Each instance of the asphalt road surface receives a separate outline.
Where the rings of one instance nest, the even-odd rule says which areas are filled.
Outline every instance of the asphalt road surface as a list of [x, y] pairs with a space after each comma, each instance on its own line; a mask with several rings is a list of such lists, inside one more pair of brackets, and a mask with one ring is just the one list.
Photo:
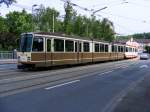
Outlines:
[[80, 66], [71, 68], [67, 68], [55, 70], [35, 71], [29, 71], [17, 70], [15, 65], [0, 65], [0, 112], [111, 112], [122, 98], [139, 83], [144, 79], [142, 78], [149, 76], [150, 68], [150, 60], [127, 60], [125, 61], [113, 62], [97, 64], [93, 65]]

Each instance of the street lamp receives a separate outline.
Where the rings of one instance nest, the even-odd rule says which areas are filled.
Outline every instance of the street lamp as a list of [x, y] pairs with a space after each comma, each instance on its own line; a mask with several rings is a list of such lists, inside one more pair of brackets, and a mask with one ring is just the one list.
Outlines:
[[[96, 13], [105, 9], [109, 7], [106, 6], [97, 10], [93, 10], [92, 8], [91, 12], [92, 10], [91, 18], [92, 16], [92, 22], [94, 18], [94, 16]], [[92, 23], [92, 27], [93, 29], [93, 25]], [[87, 32], [88, 32], [88, 31], [87, 30]]]
[[109, 7], [106, 6], [102, 8], [92, 12], [91, 16], [94, 17], [95, 13], [96, 13], [105, 9]]
[[53, 28], [53, 34], [55, 30], [55, 12], [53, 10], [53, 26], [52, 30]]
[[32, 30], [34, 33], [34, 23], [33, 19], [34, 13], [34, 7], [38, 6], [39, 5], [36, 4], [32, 5]]

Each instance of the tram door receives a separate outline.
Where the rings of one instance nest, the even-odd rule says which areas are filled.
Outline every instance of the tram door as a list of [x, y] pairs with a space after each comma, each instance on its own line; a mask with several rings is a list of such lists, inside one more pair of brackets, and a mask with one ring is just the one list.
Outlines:
[[75, 44], [75, 51], [77, 54], [77, 63], [81, 63], [82, 61], [82, 43], [80, 41], [76, 41]]
[[45, 48], [46, 46], [45, 51], [46, 49], [45, 55], [46, 53], [45, 57], [46, 56], [45, 58], [46, 62], [46, 66], [51, 66], [52, 64], [52, 39], [50, 38], [46, 38], [46, 42], [44, 43], [46, 43]]
[[33, 42], [32, 49], [31, 58], [32, 56], [32, 61], [36, 62], [37, 66], [45, 66], [45, 47], [44, 49], [45, 38], [43, 37], [34, 37]]

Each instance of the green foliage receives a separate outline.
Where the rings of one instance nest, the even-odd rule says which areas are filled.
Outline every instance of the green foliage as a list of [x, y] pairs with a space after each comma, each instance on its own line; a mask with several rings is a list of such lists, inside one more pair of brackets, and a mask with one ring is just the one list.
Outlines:
[[119, 38], [123, 38], [128, 39], [132, 37], [135, 39], [150, 39], [150, 33], [138, 33], [140, 34], [136, 34], [124, 36], [120, 36]]
[[150, 46], [145, 46], [145, 51], [148, 53], [150, 53]]
[[15, 34], [20, 35], [20, 33], [25, 32], [30, 32], [32, 29], [32, 22], [31, 24], [32, 16], [30, 14], [26, 14], [28, 13], [24, 10], [22, 12], [18, 12], [14, 11], [15, 12], [10, 12], [10, 13], [6, 15], [6, 19], [8, 28], [8, 31]]
[[64, 8], [65, 8], [65, 15], [64, 20], [59, 19], [60, 15], [58, 11], [53, 8], [48, 7], [46, 8], [42, 5], [40, 5], [40, 8], [32, 15], [28, 13], [24, 10], [21, 12], [16, 12], [18, 11], [11, 12], [6, 15], [6, 18], [0, 17], [0, 49], [9, 49], [14, 48], [18, 45], [16, 45], [16, 40], [19, 36], [21, 33], [26, 32], [38, 31], [45, 32], [52, 32], [54, 26], [54, 31], [57, 32], [63, 32], [69, 35], [74, 35], [82, 37], [95, 38], [100, 40], [113, 41], [114, 37], [114, 30], [113, 23], [107, 19], [106, 18], [100, 21], [93, 18], [92, 19], [85, 16], [79, 15], [77, 15], [76, 11], [74, 11], [72, 7], [68, 1], [67, 3]]
[[6, 20], [2, 17], [0, 17], [0, 31], [3, 32], [8, 32], [8, 28], [6, 24]]
[[62, 31], [61, 26], [61, 21], [57, 19], [59, 15], [59, 12], [52, 8], [46, 8], [42, 5], [41, 5], [38, 12], [37, 13], [34, 17], [34, 20], [35, 24], [34, 22], [35, 28], [34, 27], [35, 31], [40, 30], [38, 31], [51, 32], [53, 31], [53, 25], [54, 23], [54, 28], [55, 32], [57, 32]]
[[64, 32], [67, 34], [71, 34], [73, 30], [71, 29], [73, 29], [72, 26], [72, 21], [74, 17], [72, 16], [76, 16], [74, 11], [72, 7], [69, 2], [67, 2], [65, 8], [64, 6], [65, 10], [66, 15], [65, 13], [64, 24]]
[[140, 39], [150, 39], [150, 33], [141, 33], [139, 34], [135, 34], [134, 33], [133, 38]]
[[29, 14], [24, 10], [22, 12], [18, 12], [14, 11], [15, 12], [10, 12], [10, 13], [6, 15], [6, 18], [0, 17], [0, 44], [2, 47], [2, 49], [10, 49], [14, 47], [14, 49], [17, 45], [16, 46], [16, 41], [19, 36], [22, 32], [30, 32], [32, 28], [32, 24], [31, 22], [32, 16]]

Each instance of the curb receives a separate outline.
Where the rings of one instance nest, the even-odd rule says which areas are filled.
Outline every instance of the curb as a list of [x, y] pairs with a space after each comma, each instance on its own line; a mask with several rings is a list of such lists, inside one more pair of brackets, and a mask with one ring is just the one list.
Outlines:
[[0, 65], [5, 64], [17, 64], [17, 60], [0, 60]]

